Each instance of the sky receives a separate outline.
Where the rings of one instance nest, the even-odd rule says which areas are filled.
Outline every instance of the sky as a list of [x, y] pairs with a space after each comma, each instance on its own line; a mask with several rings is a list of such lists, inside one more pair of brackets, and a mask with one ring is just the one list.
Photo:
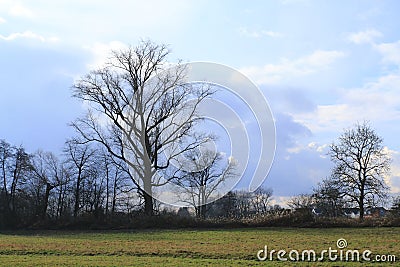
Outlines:
[[394, 194], [400, 194], [400, 84], [400, 38], [399, 1], [354, 1], [281, 0], [271, 1], [186, 1], [182, 0], [160, 1], [100, 1], [0, 0], [0, 137], [15, 145], [22, 145], [32, 152], [39, 148], [59, 154], [66, 138], [75, 134], [68, 124], [85, 111], [83, 105], [71, 96], [71, 87], [76, 80], [106, 60], [111, 49], [120, 49], [146, 39], [168, 45], [171, 51], [169, 61], [176, 62], [180, 59], [185, 62], [198, 61], [214, 62], [232, 67], [249, 77], [261, 90], [269, 104], [275, 120], [277, 141], [275, 159], [264, 185], [273, 189], [276, 202], [296, 194], [310, 192], [314, 185], [329, 175], [332, 166], [327, 155], [330, 144], [346, 129], [366, 119], [384, 140], [385, 148], [393, 159], [391, 174], [385, 178]]

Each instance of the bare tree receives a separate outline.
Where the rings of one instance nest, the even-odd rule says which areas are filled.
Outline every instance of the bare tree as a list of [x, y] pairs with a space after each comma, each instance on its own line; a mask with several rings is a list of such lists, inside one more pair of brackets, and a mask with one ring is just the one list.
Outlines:
[[102, 170], [102, 175], [105, 180], [105, 207], [104, 207], [106, 215], [110, 214], [112, 215], [115, 213], [119, 196], [129, 185], [129, 191], [133, 190], [131, 183], [129, 183], [130, 175], [129, 168], [128, 170], [127, 165], [122, 162], [114, 157], [109, 153], [102, 148], [100, 155], [98, 159], [98, 163], [101, 164]]
[[32, 156], [26, 152], [24, 148], [21, 146], [14, 149], [12, 165], [10, 166], [11, 176], [10, 200], [9, 202], [11, 211], [14, 212], [16, 211], [16, 202], [18, 186], [26, 182], [27, 176], [31, 170], [31, 164], [30, 160]]
[[235, 215], [240, 218], [243, 218], [257, 215], [266, 214], [270, 207], [269, 204], [271, 200], [272, 194], [272, 189], [268, 189], [261, 187], [253, 192], [249, 192], [244, 190], [236, 191], [234, 192], [236, 196], [235, 205]]
[[268, 189], [260, 187], [255, 191], [253, 193], [252, 202], [254, 210], [256, 214], [264, 214], [268, 211], [273, 191], [271, 190], [273, 189]]
[[8, 213], [10, 210], [9, 202], [10, 200], [9, 191], [8, 186], [9, 188], [9, 171], [11, 166], [10, 166], [13, 155], [13, 150], [14, 148], [8, 143], [4, 140], [0, 140], [0, 162], [2, 185], [2, 203], [3, 209], [7, 211]]
[[[50, 194], [53, 189], [62, 185], [67, 181], [63, 179], [64, 175], [64, 170], [62, 165], [54, 154], [50, 152], [45, 152], [40, 150], [33, 154], [31, 162], [32, 162], [32, 168], [36, 182], [35, 182], [37, 189], [39, 197], [42, 198], [42, 207], [40, 213], [41, 218], [43, 219], [46, 217]], [[40, 192], [44, 188], [44, 193], [42, 197], [40, 196]]]
[[[186, 70], [184, 65], [179, 64], [170, 71], [162, 71], [166, 65], [166, 58], [169, 53], [168, 49], [163, 45], [157, 45], [149, 41], [145, 41], [135, 48], [131, 47], [122, 51], [115, 51], [109, 63], [103, 68], [93, 71], [74, 84], [74, 96], [91, 104], [91, 109], [86, 117], [76, 120], [72, 125], [81, 135], [86, 142], [95, 141], [101, 143], [112, 155], [128, 164], [132, 172], [133, 181], [144, 196], [145, 204], [145, 212], [150, 215], [153, 213], [153, 201], [152, 194], [154, 186], [162, 186], [169, 181], [169, 177], [162, 181], [154, 179], [156, 172], [169, 167], [171, 162], [180, 154], [197, 146], [193, 143], [187, 143], [183, 147], [180, 140], [190, 133], [198, 119], [196, 115], [197, 107], [202, 100], [213, 93], [209, 88], [184, 83]], [[164, 154], [167, 149], [170, 153]]]
[[220, 198], [213, 202], [208, 204], [208, 211], [209, 216], [214, 217], [220, 217], [231, 218], [240, 217], [240, 214], [238, 206], [238, 202], [241, 197], [237, 195], [241, 194], [236, 191], [229, 191], [229, 192]]
[[82, 180], [81, 187], [81, 191], [80, 196], [82, 209], [87, 213], [91, 213], [97, 218], [103, 214], [105, 195], [105, 182], [106, 178], [104, 175], [104, 171], [101, 160], [97, 157], [94, 160], [94, 164], [91, 164], [88, 168], [86, 172], [85, 179]]
[[314, 192], [314, 196], [317, 207], [324, 213], [324, 215], [332, 217], [336, 217], [340, 215], [345, 204], [344, 194], [340, 185], [336, 183], [333, 179], [328, 178], [319, 183], [313, 190]]
[[69, 164], [74, 171], [73, 172], [75, 176], [75, 184], [74, 193], [75, 201], [73, 213], [76, 218], [80, 208], [81, 197], [82, 183], [85, 178], [89, 177], [93, 167], [93, 158], [95, 154], [95, 150], [91, 148], [88, 144], [80, 144], [80, 142], [76, 140], [70, 140], [66, 142], [65, 153], [68, 159]]
[[254, 195], [250, 192], [243, 190], [239, 190], [241, 191], [235, 191], [235, 209], [234, 211], [235, 217], [239, 218], [243, 218], [248, 217], [252, 215], [254, 215], [255, 212], [253, 208], [253, 199]]
[[70, 189], [70, 187], [72, 180], [72, 172], [70, 168], [68, 168], [68, 163], [66, 162], [61, 162], [59, 163], [58, 174], [58, 178], [57, 178], [59, 186], [55, 187], [56, 194], [55, 205], [54, 210], [55, 208], [55, 216], [58, 218], [65, 216], [69, 214], [69, 205], [68, 201]]
[[340, 188], [349, 201], [354, 203], [359, 207], [360, 213], [360, 220], [363, 220], [366, 204], [371, 201], [375, 202], [378, 199], [384, 199], [388, 188], [383, 178], [390, 170], [390, 159], [385, 151], [382, 138], [378, 136], [368, 123], [364, 122], [363, 124], [357, 123], [354, 128], [346, 130], [339, 138], [338, 143], [333, 143], [330, 147], [330, 155], [331, 159], [335, 165], [332, 172], [332, 179]]
[[400, 195], [394, 197], [393, 196], [392, 205], [391, 209], [394, 216], [400, 216]]
[[182, 201], [188, 203], [194, 207], [198, 217], [205, 218], [207, 209], [207, 204], [209, 201], [211, 196], [219, 190], [221, 185], [229, 179], [234, 177], [236, 175], [235, 170], [235, 163], [233, 159], [229, 158], [225, 160], [223, 154], [218, 152], [216, 153], [210, 150], [205, 150], [201, 152], [200, 150], [193, 150], [186, 154], [188, 158], [193, 160], [189, 162], [190, 166], [189, 170], [183, 170], [179, 171], [178, 179], [174, 181], [184, 193], [182, 195], [183, 197]]
[[28, 203], [26, 195], [23, 189], [31, 172], [31, 155], [27, 153], [22, 146], [18, 147], [13, 146], [3, 140], [0, 140], [0, 169], [1, 179], [0, 204], [0, 211], [2, 210], [8, 224], [13, 222], [22, 216], [31, 216], [31, 209], [27, 209], [23, 206]]
[[314, 197], [310, 194], [300, 194], [290, 198], [287, 203], [288, 206], [292, 209], [296, 211], [304, 212], [309, 213], [311, 212], [311, 209], [314, 203]]

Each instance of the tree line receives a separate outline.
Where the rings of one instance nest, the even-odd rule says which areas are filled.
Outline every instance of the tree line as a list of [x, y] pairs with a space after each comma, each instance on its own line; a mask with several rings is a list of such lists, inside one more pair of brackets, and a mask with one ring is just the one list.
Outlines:
[[[133, 181], [128, 167], [122, 162], [112, 157], [106, 150], [92, 144], [82, 144], [74, 140], [66, 141], [63, 152], [60, 156], [40, 150], [30, 154], [21, 146], [13, 146], [4, 140], [0, 140], [0, 171], [2, 179], [0, 189], [0, 227], [27, 226], [32, 225], [38, 222], [69, 222], [87, 216], [94, 220], [132, 216], [142, 216], [145, 212], [145, 199]], [[211, 217], [242, 218], [265, 213], [271, 209], [270, 203], [273, 190], [260, 188], [254, 192], [234, 191], [229, 193], [213, 203], [199, 206], [193, 201], [194, 216], [205, 219]], [[176, 209], [170, 206], [163, 205], [154, 200], [153, 213], [160, 214], [167, 212], [174, 213]], [[178, 215], [183, 213], [178, 211]]]
[[[213, 96], [215, 89], [207, 84], [193, 84], [186, 81], [186, 65], [179, 63], [171, 68], [166, 59], [170, 52], [166, 46], [143, 40], [138, 46], [114, 52], [107, 63], [77, 80], [73, 85], [73, 96], [85, 103], [88, 108], [86, 113], [70, 123], [77, 135], [64, 143], [63, 155], [57, 156], [50, 152], [38, 151], [30, 154], [21, 146], [17, 147], [1, 139], [0, 146], [0, 225], [25, 225], [39, 221], [51, 220], [66, 221], [89, 215], [98, 218], [138, 213], [142, 213], [151, 216], [160, 212], [161, 203], [155, 199], [155, 190], [169, 184], [174, 185], [181, 201], [192, 207], [198, 218], [219, 217], [242, 218], [285, 211], [281, 207], [269, 205], [272, 194], [272, 190], [260, 189], [253, 193], [231, 192], [214, 202], [209, 203], [218, 197], [214, 194], [226, 180], [235, 177], [235, 159], [227, 157], [220, 151], [204, 151], [204, 145], [218, 137], [201, 129], [202, 118], [197, 110], [202, 101]], [[323, 209], [326, 216], [339, 216], [343, 207], [358, 207], [362, 221], [366, 209], [387, 199], [388, 187], [384, 179], [390, 168], [390, 159], [383, 145], [383, 140], [368, 123], [357, 123], [354, 128], [345, 130], [336, 143], [331, 144], [329, 155], [334, 165], [331, 175], [322, 181], [314, 190], [314, 194], [295, 197], [288, 204], [294, 209], [302, 207]]]
[[0, 198], [0, 224], [4, 226], [25, 225], [48, 219], [59, 220], [75, 218], [86, 212], [99, 216], [103, 214], [113, 214], [122, 210], [129, 212], [141, 203], [132, 192], [133, 188], [125, 166], [111, 157], [103, 149], [87, 144], [83, 145], [71, 140], [67, 141], [61, 158], [52, 153], [39, 150], [33, 153], [28, 153], [22, 146], [16, 147], [1, 139], [0, 144], [0, 171], [1, 175]]

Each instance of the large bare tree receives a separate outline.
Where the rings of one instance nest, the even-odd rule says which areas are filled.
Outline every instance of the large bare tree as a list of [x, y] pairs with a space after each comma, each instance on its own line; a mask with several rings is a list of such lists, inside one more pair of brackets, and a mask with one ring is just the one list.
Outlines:
[[179, 64], [166, 71], [167, 64], [166, 60], [169, 52], [166, 46], [155, 44], [149, 41], [143, 41], [138, 46], [119, 51], [114, 51], [111, 58], [105, 67], [92, 71], [74, 84], [74, 96], [90, 104], [90, 110], [86, 117], [76, 120], [72, 125], [82, 136], [86, 142], [96, 141], [104, 145], [108, 152], [129, 165], [135, 185], [139, 188], [144, 197], [145, 211], [150, 216], [153, 212], [153, 187], [163, 185], [168, 182], [169, 178], [161, 179], [155, 178], [158, 171], [168, 168], [176, 157], [187, 151], [196, 147], [198, 143], [182, 142], [180, 141], [190, 134], [198, 118], [195, 111], [202, 100], [212, 94], [210, 87], [198, 86], [185, 83], [186, 65]]
[[360, 211], [360, 220], [363, 220], [366, 205], [375, 203], [385, 197], [388, 188], [384, 180], [384, 175], [388, 174], [390, 167], [390, 159], [383, 146], [383, 140], [372, 128], [366, 121], [362, 123], [357, 123], [355, 127], [344, 131], [337, 143], [333, 143], [330, 147], [330, 157], [335, 165], [332, 174], [332, 178], [335, 183], [349, 200], [357, 205]]

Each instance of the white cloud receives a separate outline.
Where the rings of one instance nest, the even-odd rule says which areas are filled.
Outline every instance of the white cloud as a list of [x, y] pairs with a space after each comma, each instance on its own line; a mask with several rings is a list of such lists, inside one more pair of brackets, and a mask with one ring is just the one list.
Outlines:
[[6, 21], [4, 18], [0, 17], [0, 24], [7, 22]]
[[338, 129], [344, 128], [342, 127], [348, 124], [348, 121], [354, 121], [353, 118], [348, 118], [355, 113], [349, 113], [348, 105], [344, 104], [333, 104], [331, 105], [318, 105], [316, 111], [311, 113], [293, 114], [296, 121], [306, 126], [314, 133], [325, 131], [329, 131], [333, 130], [333, 126]]
[[278, 32], [272, 31], [262, 30], [256, 31], [258, 30], [249, 30], [248, 28], [244, 27], [240, 27], [238, 30], [240, 34], [240, 35], [253, 38], [260, 38], [265, 36], [273, 38], [276, 38], [283, 37], [283, 34]]
[[361, 42], [371, 42], [372, 47], [378, 51], [382, 56], [382, 62], [386, 64], [393, 64], [398, 67], [370, 82], [365, 83], [359, 87], [353, 88], [345, 88], [337, 91], [339, 95], [335, 103], [320, 105], [314, 111], [294, 114], [292, 114], [296, 121], [305, 125], [314, 132], [326, 132], [339, 131], [357, 121], [367, 120], [378, 123], [392, 123], [400, 119], [400, 73], [398, 68], [400, 67], [400, 40], [396, 42], [390, 43], [374, 44], [370, 36], [378, 36], [378, 33], [369, 32], [371, 34], [357, 34], [357, 38], [353, 40]]
[[[286, 151], [290, 154], [297, 154], [304, 150], [304, 146], [300, 144], [295, 144], [297, 145], [286, 149]], [[288, 157], [287, 159], [289, 159]]]
[[282, 37], [285, 35], [283, 34], [278, 32], [270, 31], [262, 31], [262, 34], [272, 37]]
[[284, 58], [277, 64], [268, 64], [262, 67], [252, 67], [242, 68], [241, 71], [242, 71], [258, 83], [269, 84], [273, 84], [295, 77], [312, 74], [327, 68], [337, 60], [344, 57], [345, 53], [341, 51], [331, 50], [317, 50], [311, 54], [297, 59], [291, 60]]
[[87, 65], [88, 69], [93, 69], [98, 68], [104, 65], [110, 57], [113, 50], [119, 50], [127, 48], [127, 45], [121, 42], [117, 41], [111, 41], [113, 42], [105, 43], [101, 43], [97, 42], [92, 45], [85, 46], [84, 48], [88, 50], [92, 53], [93, 57], [93, 60]]
[[398, 106], [400, 105], [399, 93], [398, 89], [400, 85], [400, 75], [395, 73], [391, 73], [380, 77], [374, 82], [367, 83], [362, 87], [357, 89], [347, 90], [343, 90], [344, 96], [346, 100], [354, 105], [361, 106], [368, 104], [369, 108], [372, 109], [381, 107], [385, 107], [386, 112], [389, 112], [388, 108]]
[[387, 147], [384, 147], [384, 152], [392, 159], [391, 166], [391, 170], [390, 174], [389, 174], [384, 177], [385, 181], [388, 185], [390, 188], [391, 193], [399, 194], [400, 192], [400, 152], [398, 151], [392, 150]]
[[312, 142], [305, 145], [298, 143], [296, 143], [296, 146], [289, 148], [286, 149], [286, 151], [290, 154], [298, 154], [301, 152], [306, 151], [315, 152], [322, 158], [326, 158], [327, 148], [330, 146], [327, 144], [319, 144], [316, 142]]
[[320, 153], [326, 153], [326, 149], [329, 145], [327, 144], [323, 144], [321, 145], [315, 142], [312, 142], [308, 144], [308, 148], [312, 150], [314, 150]]
[[9, 14], [13, 16], [22, 17], [30, 18], [34, 17], [34, 13], [31, 10], [24, 6], [18, 3], [11, 6], [9, 10]]
[[293, 197], [291, 196], [275, 196], [275, 194], [271, 200], [270, 205], [278, 205], [284, 208], [289, 208], [287, 204], [290, 200]]
[[383, 36], [384, 35], [380, 32], [376, 30], [372, 29], [367, 29], [369, 30], [362, 31], [355, 33], [353, 33], [348, 36], [348, 40], [356, 44], [362, 44], [369, 43], [373, 43], [375, 39]]
[[386, 63], [392, 63], [400, 66], [400, 39], [399, 41], [391, 43], [385, 43], [374, 45], [375, 49], [376, 49], [380, 52], [383, 57], [383, 62]]
[[56, 37], [45, 37], [41, 35], [34, 33], [30, 31], [26, 31], [24, 32], [19, 32], [10, 34], [7, 36], [1, 35], [0, 33], [0, 39], [7, 41], [14, 41], [14, 40], [22, 38], [40, 40], [38, 41], [45, 42], [57, 42], [59, 39]]
[[[89, 0], [83, 1], [75, 1], [71, 5], [71, 1], [62, 0], [57, 2], [48, 0], [39, 1], [5, 0], [0, 0], [0, 15], [5, 14], [23, 19], [27, 18], [35, 20], [35, 24], [27, 25], [34, 32], [36, 26], [40, 25], [42, 31], [45, 24], [56, 30], [58, 34], [62, 35], [64, 40], [81, 45], [95, 40], [103, 42], [110, 40], [115, 40], [117, 35], [131, 42], [136, 41], [137, 39], [150, 37], [167, 42], [173, 28], [174, 35], [182, 29], [186, 30], [190, 21], [198, 11], [198, 6], [201, 8], [207, 4], [181, 0], [171, 1], [173, 2], [157, 0], [143, 1], [138, 0], [114, 2]], [[21, 24], [30, 21], [17, 21]]]
[[400, 119], [400, 97], [398, 89], [400, 86], [400, 74], [393, 73], [381, 77], [373, 82], [367, 83], [363, 86], [359, 88], [344, 89], [340, 91], [340, 97], [337, 104], [323, 105], [318, 105], [315, 112], [292, 114], [296, 121], [305, 125], [314, 132], [327, 132], [336, 130], [339, 131], [358, 121], [368, 120], [378, 122], [389, 121], [395, 121]]

